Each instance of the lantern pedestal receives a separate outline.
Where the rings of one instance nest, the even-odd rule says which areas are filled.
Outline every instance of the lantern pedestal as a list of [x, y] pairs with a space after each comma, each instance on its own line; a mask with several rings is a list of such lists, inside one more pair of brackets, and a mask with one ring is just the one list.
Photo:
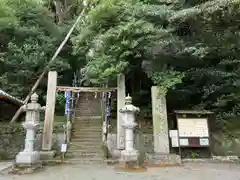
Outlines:
[[130, 151], [124, 150], [121, 152], [121, 161], [137, 161], [139, 154], [140, 153], [136, 150], [134, 149]]
[[16, 156], [16, 163], [19, 164], [26, 164], [24, 165], [39, 163], [40, 157], [40, 156], [39, 152], [35, 151], [36, 152], [23, 152], [25, 151], [21, 152]]

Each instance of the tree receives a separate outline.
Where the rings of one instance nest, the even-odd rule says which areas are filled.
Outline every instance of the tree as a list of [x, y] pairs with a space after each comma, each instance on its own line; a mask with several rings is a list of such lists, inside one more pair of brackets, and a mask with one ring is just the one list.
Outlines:
[[[54, 22], [53, 14], [45, 8], [43, 3], [40, 1], [20, 0], [22, 1], [6, 0], [1, 0], [0, 9], [4, 9], [0, 18], [1, 27], [0, 29], [2, 37], [1, 40], [1, 52], [4, 69], [1, 73], [0, 83], [2, 88], [13, 95], [21, 98], [25, 96], [29, 90], [28, 85], [33, 83], [49, 60], [56, 48], [56, 45], [60, 42], [62, 35], [61, 31]], [[67, 61], [63, 58], [65, 56], [60, 56], [57, 61], [57, 63], [51, 68], [56, 68], [60, 72], [70, 67]], [[7, 17], [3, 17], [5, 13]]]
[[[73, 38], [74, 49], [75, 54], [78, 54], [80, 60], [86, 59], [85, 74], [92, 82], [97, 84], [106, 83], [115, 79], [117, 74], [122, 72], [126, 73], [133, 70], [133, 67], [140, 65], [152, 80], [157, 84], [161, 84], [163, 88], [170, 88], [177, 83], [181, 82], [182, 74], [168, 67], [168, 64], [164, 63], [164, 58], [160, 58], [159, 54], [166, 54], [165, 58], [172, 58], [167, 55], [166, 49], [171, 46], [171, 52], [177, 51], [178, 46], [173, 44], [175, 43], [182, 44], [178, 42], [178, 38], [172, 34], [173, 29], [168, 26], [167, 19], [169, 15], [179, 8], [181, 4], [173, 3], [152, 3], [134, 0], [129, 0], [121, 1], [113, 0], [111, 1], [101, 1], [92, 9], [86, 14], [85, 19], [79, 27], [79, 32], [77, 36]], [[154, 51], [154, 47], [158, 47], [157, 52]]]
[[178, 27], [177, 33], [186, 46], [183, 50], [181, 54], [188, 54], [190, 59], [195, 62], [190, 65], [184, 62], [181, 68], [186, 74], [185, 83], [181, 88], [181, 91], [190, 92], [185, 95], [196, 97], [194, 104], [198, 106], [196, 107], [214, 110], [217, 113], [218, 119], [228, 119], [239, 115], [239, 81], [240, 77], [239, 70], [239, 62], [240, 55], [238, 38], [239, 40], [239, 29], [238, 20], [240, 16], [239, 10], [240, 2], [239, 0], [229, 1], [231, 0], [216, 0], [212, 1], [206, 1], [203, 3], [180, 11], [172, 15], [173, 16], [168, 19], [173, 26]]

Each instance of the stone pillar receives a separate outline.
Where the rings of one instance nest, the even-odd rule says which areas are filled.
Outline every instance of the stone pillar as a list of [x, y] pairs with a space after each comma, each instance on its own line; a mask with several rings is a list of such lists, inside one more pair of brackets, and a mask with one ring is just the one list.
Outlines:
[[152, 109], [153, 125], [154, 147], [154, 153], [146, 153], [146, 159], [149, 167], [154, 166], [152, 167], [171, 165], [177, 165], [181, 164], [181, 158], [179, 155], [175, 154], [170, 154], [169, 143], [168, 125], [167, 116], [166, 97], [165, 99], [166, 93], [167, 92], [162, 92], [160, 87], [154, 86], [153, 86], [151, 90], [152, 98]]
[[26, 110], [26, 116], [25, 121], [23, 124], [23, 126], [26, 130], [25, 146], [23, 151], [16, 155], [16, 164], [18, 165], [22, 165], [31, 166], [39, 162], [40, 158], [40, 156], [39, 152], [35, 151], [34, 148], [36, 136], [36, 132], [39, 126], [40, 115], [40, 111], [42, 111], [46, 108], [45, 107], [41, 107], [39, 103], [37, 103], [38, 99], [38, 96], [35, 92], [31, 97], [31, 103], [27, 104], [22, 107], [25, 112]]
[[123, 74], [119, 74], [118, 76], [117, 83], [117, 149], [122, 150], [124, 149], [124, 130], [122, 126], [123, 122], [123, 118], [121, 112], [120, 114], [120, 109], [124, 107], [125, 103], [125, 101], [124, 99], [126, 95], [125, 82], [125, 76]]
[[55, 152], [51, 151], [52, 145], [52, 136], [54, 119], [55, 109], [56, 95], [57, 77], [57, 72], [55, 71], [50, 71], [48, 74], [48, 85], [47, 90], [46, 107], [44, 123], [43, 138], [42, 146], [42, 150], [46, 152], [41, 152], [46, 155], [50, 158], [55, 154], [53, 153]]
[[153, 125], [154, 145], [154, 152], [156, 153], [169, 154], [169, 142], [168, 127], [167, 114], [166, 101], [165, 94], [160, 92], [160, 91], [159, 87], [155, 86], [154, 85], [151, 89], [152, 103], [152, 109]]
[[124, 149], [121, 153], [121, 161], [130, 162], [137, 162], [138, 156], [138, 151], [134, 149], [134, 128], [135, 128], [137, 124], [135, 121], [135, 113], [140, 111], [139, 108], [136, 107], [132, 105], [132, 98], [129, 96], [128, 95], [125, 99], [125, 105], [121, 110], [120, 108], [120, 113], [124, 114], [123, 115], [123, 122], [122, 127], [124, 128], [125, 132], [125, 151]]

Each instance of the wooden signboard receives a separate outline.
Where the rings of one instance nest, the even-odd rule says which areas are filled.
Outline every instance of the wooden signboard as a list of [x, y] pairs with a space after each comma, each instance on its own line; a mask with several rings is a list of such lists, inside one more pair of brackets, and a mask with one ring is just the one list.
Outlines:
[[178, 118], [178, 124], [179, 136], [182, 137], [207, 137], [209, 136], [208, 131], [208, 125], [207, 118]]
[[178, 135], [179, 143], [179, 147], [209, 147], [210, 145], [210, 137], [209, 132], [208, 119], [206, 116], [202, 117], [198, 114], [202, 114], [190, 111], [185, 112], [187, 111], [179, 112], [178, 110], [177, 115]]

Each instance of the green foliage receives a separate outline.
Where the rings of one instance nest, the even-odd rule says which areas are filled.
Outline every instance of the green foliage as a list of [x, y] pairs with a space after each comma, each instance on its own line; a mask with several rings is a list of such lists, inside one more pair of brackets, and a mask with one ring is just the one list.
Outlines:
[[[144, 68], [146, 73], [148, 73], [150, 78], [157, 84], [163, 86], [164, 89], [172, 88], [176, 84], [181, 82], [182, 75], [179, 72], [160, 67], [164, 62], [159, 56], [155, 56], [154, 52], [151, 52], [154, 47], [159, 46], [163, 50], [171, 43], [175, 42], [175, 37], [171, 34], [172, 28], [168, 27], [164, 27], [167, 17], [174, 12], [176, 6], [169, 6], [165, 4], [150, 4], [147, 2], [132, 0], [118, 1], [114, 0], [112, 1], [102, 1], [98, 4], [86, 14], [85, 19], [80, 26], [78, 35], [73, 38], [73, 42], [76, 54], [81, 58], [87, 54], [87, 63], [85, 67], [85, 74], [92, 82], [97, 84], [106, 83], [111, 80], [115, 80], [117, 74], [131, 71], [133, 64], [145, 63], [153, 67], [149, 69]], [[157, 63], [159, 68], [155, 68]]]
[[[59, 71], [61, 83], [70, 85], [72, 72], [81, 68], [85, 82], [91, 81], [90, 85], [114, 84], [117, 74], [124, 73], [131, 88], [130, 92], [141, 107], [150, 104], [143, 97], [150, 93], [141, 94], [140, 91], [149, 91], [152, 84], [160, 86], [163, 94], [168, 94], [168, 104], [170, 109], [187, 108], [209, 109], [217, 113], [217, 119], [223, 120], [232, 119], [239, 116], [240, 106], [240, 73], [239, 69], [240, 61], [239, 25], [240, 13], [240, 4], [238, 0], [191, 0], [93, 0], [90, 5], [84, 17], [79, 24], [71, 40], [66, 45], [52, 68]], [[0, 86], [9, 93], [18, 97], [24, 97], [55, 51], [76, 17], [83, 8], [83, 0], [71, 0], [67, 1], [61, 0], [18, 0], [0, 0]], [[57, 108], [63, 109], [63, 97], [57, 96]], [[47, 81], [43, 81], [40, 88], [42, 96]], [[60, 14], [56, 8], [56, 7], [62, 7]]]
[[[52, 56], [61, 36], [59, 31], [53, 20], [52, 15], [39, 1], [35, 1], [23, 0], [19, 1], [9, 0], [6, 1], [2, 0], [3, 3], [0, 4], [0, 8], [3, 8], [5, 12], [11, 20], [6, 21], [6, 24], [1, 25], [0, 31], [3, 37], [1, 40], [1, 50], [3, 62], [3, 68], [0, 79], [1, 88], [18, 97], [25, 97], [29, 89], [29, 85], [33, 84], [41, 72]], [[51, 68], [57, 68], [60, 72], [69, 67], [68, 63], [63, 58], [59, 57], [56, 64]], [[4, 23], [5, 16], [0, 15], [0, 22]]]
[[185, 71], [185, 82], [181, 89], [185, 91], [191, 92], [192, 96], [197, 97], [194, 103], [196, 108], [205, 109], [211, 109], [217, 113], [217, 119], [230, 119], [239, 115], [239, 79], [239, 56], [240, 52], [239, 49], [240, 45], [238, 40], [239, 38], [239, 30], [237, 22], [240, 16], [239, 10], [240, 6], [240, 1], [220, 0], [215, 0], [213, 1], [204, 1], [202, 4], [182, 10], [172, 15], [169, 20], [172, 25], [178, 28], [177, 33], [181, 39], [181, 40], [185, 42], [185, 47], [180, 54], [188, 54], [188, 59], [191, 58], [194, 60], [194, 66], [187, 64], [183, 64], [182, 71]]

